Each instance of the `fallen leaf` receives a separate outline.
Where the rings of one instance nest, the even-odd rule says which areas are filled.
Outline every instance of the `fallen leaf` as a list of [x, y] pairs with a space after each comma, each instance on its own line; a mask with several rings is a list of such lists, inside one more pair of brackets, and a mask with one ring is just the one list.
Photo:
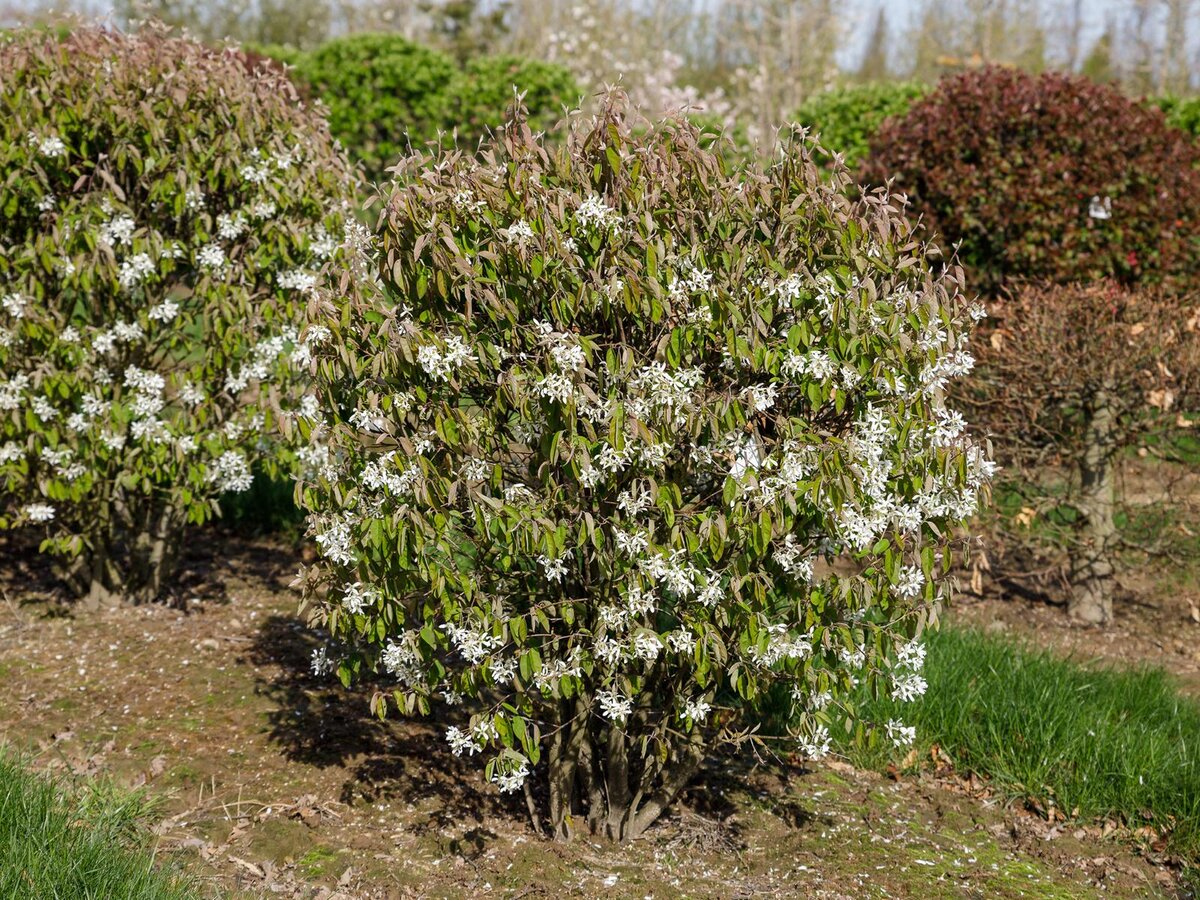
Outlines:
[[1175, 399], [1175, 395], [1173, 391], [1169, 389], [1156, 389], [1148, 392], [1147, 397], [1147, 402], [1152, 407], [1166, 411], [1173, 407]]

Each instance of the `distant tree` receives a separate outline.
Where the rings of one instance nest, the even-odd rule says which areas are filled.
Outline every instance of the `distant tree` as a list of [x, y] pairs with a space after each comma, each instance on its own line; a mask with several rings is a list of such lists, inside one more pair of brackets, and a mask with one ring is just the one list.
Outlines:
[[1081, 70], [1083, 75], [1098, 83], [1109, 83], [1117, 80], [1113, 62], [1113, 43], [1112, 28], [1111, 23], [1094, 43], [1091, 50], [1082, 65]]
[[865, 82], [879, 82], [888, 80], [890, 76], [888, 53], [891, 42], [885, 7], [880, 7], [863, 58], [856, 74], [858, 80]]
[[481, 10], [479, 0], [426, 0], [422, 4], [430, 19], [432, 30], [430, 40], [452, 56], [462, 65], [474, 58], [493, 52], [502, 36], [509, 30], [506, 20], [509, 4], [508, 0], [487, 4], [486, 10]]
[[138, 21], [154, 19], [174, 28], [184, 29], [191, 35], [203, 41], [214, 42], [230, 38], [260, 44], [279, 44], [304, 48], [317, 45], [329, 35], [332, 24], [332, 5], [326, 0], [263, 0], [250, 4], [236, 0], [114, 0], [114, 12], [118, 22], [126, 26]]

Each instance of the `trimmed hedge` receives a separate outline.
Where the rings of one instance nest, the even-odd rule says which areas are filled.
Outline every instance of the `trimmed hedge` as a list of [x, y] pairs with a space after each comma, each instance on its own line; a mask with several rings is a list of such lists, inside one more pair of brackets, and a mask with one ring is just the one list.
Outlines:
[[555, 64], [506, 55], [471, 60], [461, 67], [448, 55], [392, 34], [360, 34], [332, 40], [310, 52], [299, 52], [287, 47], [263, 46], [245, 48], [293, 66], [289, 73], [301, 91], [326, 103], [331, 129], [374, 180], [384, 178], [387, 168], [414, 149], [435, 141], [448, 142], [456, 134], [459, 147], [474, 151], [488, 131], [500, 126], [517, 90], [523, 94], [531, 128], [548, 129], [558, 121], [564, 108], [577, 104], [581, 93], [569, 69]]
[[1164, 96], [1148, 98], [1147, 102], [1160, 110], [1165, 114], [1168, 124], [1186, 132], [1195, 137], [1200, 137], [1200, 96], [1182, 97], [1168, 95]]
[[906, 114], [914, 101], [926, 96], [932, 89], [930, 85], [916, 81], [880, 82], [840, 87], [813, 95], [793, 114], [793, 121], [819, 135], [821, 147], [830, 153], [842, 153], [847, 168], [855, 170], [868, 153], [870, 140], [887, 119]]
[[500, 55], [471, 60], [466, 63], [460, 77], [455, 83], [451, 107], [458, 134], [458, 145], [468, 149], [475, 149], [487, 134], [501, 125], [514, 98], [514, 88], [524, 94], [524, 103], [529, 116], [527, 123], [535, 131], [548, 130], [560, 120], [564, 106], [574, 105], [579, 99], [580, 91], [570, 70], [558, 65], [513, 55]]
[[915, 103], [905, 117], [888, 121], [873, 140], [864, 175], [867, 183], [881, 185], [894, 178], [894, 190], [908, 194], [913, 208], [948, 248], [959, 245], [959, 256], [980, 289], [995, 290], [1014, 278], [1067, 282], [1112, 278], [1126, 284], [1193, 282], [1200, 269], [1200, 147], [1166, 121], [1164, 114], [1085, 78], [1053, 73], [1036, 76], [1005, 68], [989, 67], [943, 79], [931, 94]]
[[452, 107], [449, 94], [459, 72], [453, 60], [448, 56], [393, 34], [358, 34], [332, 40], [296, 58], [293, 78], [304, 83], [328, 108], [330, 130], [364, 166], [370, 178], [382, 178], [387, 167], [407, 154], [410, 142], [414, 148], [436, 138], [449, 121]]

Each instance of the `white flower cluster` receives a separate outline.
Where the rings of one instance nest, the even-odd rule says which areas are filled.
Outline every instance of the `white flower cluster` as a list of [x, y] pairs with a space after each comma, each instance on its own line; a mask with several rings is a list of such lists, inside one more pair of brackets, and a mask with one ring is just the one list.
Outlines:
[[624, 694], [611, 689], [601, 689], [596, 694], [596, 701], [599, 703], [602, 715], [614, 723], [621, 724], [626, 722], [633, 709], [633, 700]]
[[696, 368], [671, 371], [662, 362], [652, 362], [635, 372], [629, 383], [630, 399], [627, 403], [627, 412], [645, 423], [660, 416], [664, 423], [673, 427], [681, 427], [693, 411], [696, 400], [694, 393], [703, 381], [703, 370]]
[[814, 561], [812, 556], [804, 553], [797, 539], [794, 534], [789, 533], [785, 536], [781, 546], [774, 550], [774, 559], [784, 571], [800, 582], [807, 583], [812, 581], [814, 572]]
[[576, 218], [582, 228], [587, 230], [606, 231], [619, 231], [621, 220], [619, 212], [606, 204], [600, 196], [593, 194], [581, 203], [576, 213]]
[[345, 586], [342, 599], [342, 606], [349, 613], [353, 615], [361, 615], [368, 610], [376, 606], [381, 596], [381, 592], [377, 589], [356, 581]]
[[888, 737], [896, 748], [900, 748], [912, 745], [915, 741], [916, 735], [916, 728], [911, 726], [906, 726], [898, 720], [893, 719], [888, 721], [886, 728], [886, 732]]
[[697, 724], [703, 723], [712, 709], [711, 703], [706, 698], [690, 698], [685, 701], [683, 708], [678, 715], [681, 720], [689, 720]]
[[896, 701], [909, 702], [923, 695], [927, 689], [927, 682], [921, 673], [924, 665], [926, 652], [923, 645], [914, 640], [899, 647], [897, 659], [892, 675], [893, 679], [891, 696]]
[[314, 538], [322, 554], [333, 562], [346, 566], [353, 565], [357, 558], [351, 549], [352, 536], [350, 522], [342, 521], [335, 521], [316, 533]]
[[474, 358], [474, 354], [469, 346], [457, 334], [447, 337], [442, 347], [432, 344], [423, 345], [418, 349], [417, 360], [419, 364], [430, 376], [444, 381], [448, 379], [456, 369], [466, 364]]
[[381, 661], [386, 671], [395, 677], [402, 686], [409, 687], [420, 685], [424, 680], [421, 658], [417, 650], [417, 638], [415, 634], [407, 632], [388, 642], [381, 655]]
[[208, 474], [208, 479], [219, 490], [223, 492], [242, 492], [249, 489], [253, 481], [253, 477], [248, 464], [243, 454], [234, 450], [228, 450], [215, 460], [212, 464]]
[[317, 283], [317, 276], [301, 269], [293, 269], [278, 275], [277, 282], [280, 287], [286, 290], [294, 290], [301, 293], [310, 293], [315, 290]]
[[55, 518], [56, 512], [55, 508], [51, 505], [43, 503], [33, 503], [25, 506], [23, 510], [26, 517], [32, 522], [40, 524], [50, 522]]
[[495, 772], [492, 779], [497, 786], [501, 793], [511, 793], [521, 789], [524, 785], [530, 773], [527, 761], [523, 761], [514, 768], [503, 771], [499, 769]]
[[507, 242], [523, 250], [535, 239], [535, 232], [525, 219], [520, 219], [501, 232]]
[[538, 563], [543, 567], [545, 579], [553, 583], [560, 583], [567, 571], [566, 561], [567, 557], [552, 558], [543, 554], [538, 557]]
[[100, 225], [98, 233], [99, 242], [115, 248], [132, 242], [132, 237], [136, 227], [135, 219], [127, 215], [116, 215]]
[[810, 759], [819, 760], [829, 755], [832, 744], [828, 728], [822, 725], [814, 725], [810, 731], [799, 738], [799, 749], [804, 756]]
[[367, 463], [360, 475], [360, 483], [370, 491], [383, 492], [399, 498], [409, 496], [422, 477], [420, 465], [416, 460], [402, 460], [395, 451], [390, 451], [377, 459]]
[[489, 654], [498, 649], [504, 644], [502, 639], [488, 631], [447, 622], [441, 625], [441, 630], [446, 632], [453, 646], [462, 657], [474, 665], [481, 663]]
[[812, 655], [813, 648], [811, 632], [801, 636], [793, 636], [785, 623], [775, 623], [766, 626], [763, 630], [767, 636], [765, 649], [756, 645], [749, 648], [748, 655], [751, 660], [764, 667], [769, 667], [786, 660], [806, 660]]
[[52, 134], [41, 138], [31, 131], [28, 136], [29, 141], [36, 149], [38, 153], [50, 159], [56, 159], [64, 157], [67, 152], [67, 147], [59, 136]]
[[27, 306], [27, 300], [23, 295], [13, 292], [0, 297], [0, 307], [2, 307], [7, 315], [14, 319], [20, 319], [24, 316]]

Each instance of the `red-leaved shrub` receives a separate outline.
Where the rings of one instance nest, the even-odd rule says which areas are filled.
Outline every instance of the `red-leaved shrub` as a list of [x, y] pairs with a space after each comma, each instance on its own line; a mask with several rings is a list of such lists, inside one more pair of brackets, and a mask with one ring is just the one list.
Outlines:
[[933, 93], [914, 103], [906, 116], [890, 120], [874, 138], [863, 174], [865, 182], [878, 185], [892, 178], [948, 251], [956, 245], [975, 287], [988, 292], [1015, 277], [1062, 283], [1111, 278], [1125, 284], [1188, 282], [1200, 274], [1200, 148], [1181, 131], [1169, 127], [1160, 111], [1140, 105], [1115, 89], [1078, 77], [1052, 73], [1037, 76], [999, 67], [988, 67], [944, 79]]

